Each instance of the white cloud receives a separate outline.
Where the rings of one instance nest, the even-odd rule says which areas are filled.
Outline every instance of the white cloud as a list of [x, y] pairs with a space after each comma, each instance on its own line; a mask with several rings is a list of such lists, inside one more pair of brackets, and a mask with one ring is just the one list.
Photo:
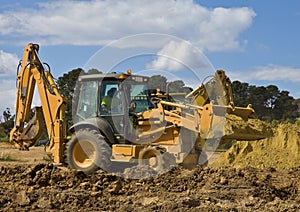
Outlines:
[[0, 115], [1, 117], [3, 112], [6, 108], [10, 108], [13, 115], [14, 111], [14, 108], [16, 96], [16, 83], [15, 79], [16, 75], [16, 71], [19, 60], [18, 56], [15, 54], [8, 53], [3, 51], [4, 50], [0, 50]]
[[[10, 108], [11, 113], [14, 114], [16, 98], [16, 71], [19, 60], [18, 55], [5, 52], [2, 50], [0, 50], [0, 115], [1, 117], [3, 112], [6, 108]], [[36, 93], [38, 92], [35, 92], [35, 94], [33, 98], [33, 105], [39, 105], [39, 99]]]
[[296, 83], [294, 82], [300, 82], [300, 68], [297, 68], [289, 66], [283, 66], [279, 65], [269, 64], [270, 65], [257, 67], [252, 71], [247, 71], [247, 74], [246, 74], [242, 72], [228, 72], [231, 78], [234, 79], [245, 81], [260, 81], [258, 80], [267, 81], [283, 81]]
[[184, 41], [171, 41], [162, 48], [162, 49], [157, 52], [158, 57], [149, 64], [147, 64], [147, 68], [152, 69], [161, 70], [178, 71], [190, 68], [195, 70], [196, 69], [209, 66], [206, 57], [197, 49], [190, 44]]
[[150, 2], [146, 0], [136, 0], [114, 1], [103, 0], [81, 1], [73, 1], [64, 0], [60, 1], [52, 1], [45, 3], [40, 3], [38, 8], [34, 9], [22, 8], [18, 10], [7, 11], [0, 14], [0, 34], [4, 36], [15, 36], [23, 45], [25, 36], [29, 40], [33, 39], [44, 45], [66, 44], [85, 45], [102, 45], [108, 42], [121, 37], [139, 33], [161, 33], [174, 35], [196, 44], [202, 49], [207, 49], [212, 51], [235, 50], [240, 49], [244, 42], [238, 40], [239, 34], [250, 26], [255, 15], [253, 10], [245, 7], [241, 8], [221, 8], [209, 9], [199, 5], [191, 0], [185, 1], [179, 1], [167, 0], [161, 1], [155, 0]]
[[[16, 94], [17, 89], [16, 88], [16, 83], [15, 79], [11, 80], [12, 79], [6, 79], [4, 80], [0, 79], [0, 117], [6, 108], [10, 108], [10, 110], [11, 114], [15, 114]], [[32, 103], [32, 107], [41, 105], [39, 95], [37, 89], [35, 89]]]
[[10, 108], [11, 113], [14, 114], [14, 109], [16, 94], [15, 80], [0, 80], [0, 117], [6, 108]]
[[300, 68], [290, 67], [291, 66], [286, 66], [274, 65], [273, 64], [263, 67], [258, 67], [254, 74], [254, 79], [257, 79], [269, 81], [276, 81], [280, 80], [287, 81], [296, 82], [300, 82]]
[[18, 55], [9, 53], [2, 51], [4, 50], [0, 50], [0, 77], [6, 77], [15, 76], [16, 74], [17, 65], [19, 61]]

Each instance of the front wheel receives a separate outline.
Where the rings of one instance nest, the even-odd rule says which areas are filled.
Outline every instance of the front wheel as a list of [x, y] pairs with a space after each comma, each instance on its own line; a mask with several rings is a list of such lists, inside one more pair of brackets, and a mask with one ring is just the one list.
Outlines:
[[155, 170], [161, 172], [165, 172], [169, 170], [174, 166], [176, 165], [175, 157], [162, 149], [155, 147], [150, 147], [152, 146], [148, 147], [147, 147], [140, 152], [139, 157], [139, 165], [147, 165], [154, 169]]
[[162, 159], [163, 152], [160, 150], [154, 147], [147, 147], [140, 152], [139, 157], [139, 165], [147, 165], [151, 167], [155, 170], [157, 170], [163, 167], [163, 157]]
[[96, 130], [88, 129], [81, 129], [74, 133], [71, 139], [67, 144], [65, 153], [66, 157], [66, 163], [72, 168], [78, 171], [81, 171], [87, 174], [91, 174], [100, 168], [106, 171], [110, 164], [111, 148], [106, 141], [105, 137]]

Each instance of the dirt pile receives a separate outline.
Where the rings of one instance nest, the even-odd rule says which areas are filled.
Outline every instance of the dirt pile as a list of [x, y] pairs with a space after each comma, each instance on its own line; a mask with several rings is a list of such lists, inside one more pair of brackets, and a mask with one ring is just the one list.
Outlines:
[[222, 167], [227, 166], [240, 167], [244, 167], [249, 166], [264, 169], [264, 168], [287, 169], [300, 166], [300, 129], [297, 125], [287, 124], [280, 124], [276, 130], [274, 136], [266, 139], [251, 142], [245, 141], [240, 141], [235, 144], [227, 151], [220, 156], [212, 165], [214, 167]]
[[49, 164], [39, 164], [30, 166], [0, 167], [0, 203], [2, 211], [58, 211], [62, 210], [71, 211], [194, 211], [245, 211], [264, 210], [275, 211], [300, 210], [298, 191], [300, 187], [299, 181], [300, 169], [289, 170], [288, 172], [280, 172], [272, 170], [259, 170], [252, 168], [237, 169], [233, 168], [221, 168], [215, 169], [198, 167], [192, 170], [188, 170], [178, 167], [162, 175], [153, 178], [136, 180], [130, 179], [125, 179], [100, 171], [88, 176], [82, 173], [73, 171], [67, 168], [59, 168]]

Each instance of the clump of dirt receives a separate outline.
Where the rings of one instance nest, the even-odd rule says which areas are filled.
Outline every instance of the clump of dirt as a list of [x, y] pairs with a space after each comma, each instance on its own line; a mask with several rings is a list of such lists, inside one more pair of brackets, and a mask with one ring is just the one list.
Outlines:
[[231, 148], [220, 156], [212, 165], [214, 167], [221, 167], [225, 166], [242, 167], [249, 166], [264, 169], [264, 168], [287, 169], [300, 166], [300, 128], [295, 125], [287, 123], [279, 125], [275, 132], [274, 136], [261, 140], [251, 142], [247, 141], [239, 141], [234, 144]]
[[133, 167], [127, 168], [125, 169], [123, 174], [119, 176], [122, 176], [126, 178], [136, 179], [149, 178], [154, 176], [158, 174], [154, 169], [148, 166], [144, 165], [138, 165]]

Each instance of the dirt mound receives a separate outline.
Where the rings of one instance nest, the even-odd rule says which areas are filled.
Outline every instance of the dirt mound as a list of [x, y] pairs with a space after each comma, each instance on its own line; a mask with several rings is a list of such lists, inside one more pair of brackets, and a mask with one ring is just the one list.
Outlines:
[[249, 166], [259, 168], [263, 168], [287, 169], [300, 166], [300, 129], [298, 126], [286, 123], [287, 124], [280, 124], [276, 130], [274, 136], [272, 137], [257, 141], [251, 142], [244, 141], [240, 141], [235, 144], [226, 152], [219, 157], [217, 161], [212, 164], [213, 167], [222, 167], [226, 166], [241, 167]]
[[288, 172], [278, 172], [271, 170], [262, 171], [252, 168], [237, 169], [233, 168], [221, 168], [215, 169], [198, 167], [192, 170], [188, 170], [178, 167], [162, 175], [147, 179], [132, 180], [123, 178], [100, 171], [88, 176], [80, 172], [76, 172], [64, 167], [59, 168], [49, 164], [40, 164], [32, 166], [0, 167], [0, 203], [2, 211], [14, 211], [18, 210], [29, 211], [58, 211], [62, 210], [71, 211], [171, 211], [208, 211], [215, 210], [222, 211], [241, 210], [245, 211], [262, 210], [299, 210], [300, 196], [296, 194], [300, 188], [299, 181], [300, 169], [295, 169]]

